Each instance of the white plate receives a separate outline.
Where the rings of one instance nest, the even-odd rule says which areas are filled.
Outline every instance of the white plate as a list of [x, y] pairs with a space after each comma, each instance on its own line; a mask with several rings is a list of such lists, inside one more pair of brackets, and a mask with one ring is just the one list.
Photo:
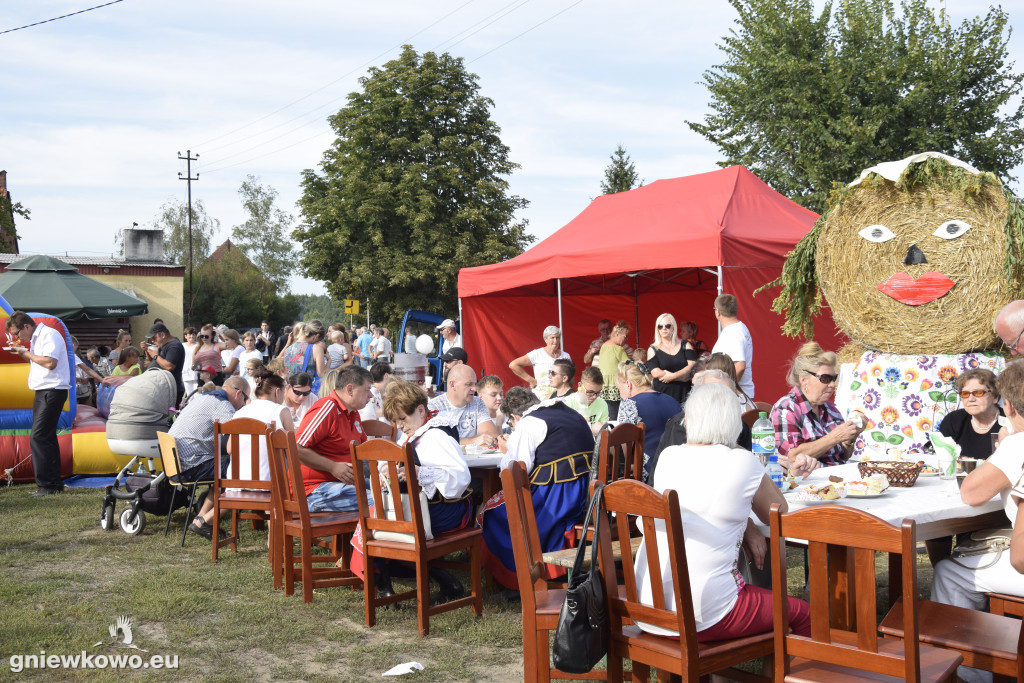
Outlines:
[[825, 504], [838, 503], [844, 500], [841, 496], [840, 498], [828, 500], [816, 499], [795, 499], [791, 498], [789, 502], [803, 505], [816, 505]]
[[930, 472], [922, 470], [919, 474], [919, 478], [928, 477], [934, 477], [939, 476], [940, 472]]
[[847, 491], [847, 498], [853, 499], [872, 498], [876, 498], [884, 496], [888, 494], [891, 489], [887, 489], [881, 493], [873, 494], [875, 493], [867, 494], [855, 494]]
[[22, 348], [20, 347], [3, 347], [4, 352], [5, 351], [12, 352], [17, 348]]
[[495, 454], [499, 452], [497, 449], [487, 448], [477, 445], [468, 445], [463, 448], [466, 455], [484, 455]]

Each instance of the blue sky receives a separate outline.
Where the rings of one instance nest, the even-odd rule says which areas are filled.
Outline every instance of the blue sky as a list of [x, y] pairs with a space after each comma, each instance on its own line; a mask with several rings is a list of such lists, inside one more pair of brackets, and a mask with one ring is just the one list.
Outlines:
[[[0, 36], [0, 169], [7, 169], [11, 195], [32, 210], [32, 220], [18, 222], [22, 251], [98, 255], [113, 253], [117, 232], [135, 222], [150, 226], [163, 203], [187, 196], [177, 152], [199, 152], [193, 193], [222, 224], [214, 244], [229, 237], [231, 227], [245, 220], [236, 190], [249, 173], [279, 190], [279, 205], [297, 216], [300, 171], [315, 167], [334, 138], [325, 118], [340, 108], [369, 65], [383, 65], [408, 42], [418, 51], [446, 51], [463, 58], [495, 105], [492, 114], [520, 170], [510, 178], [512, 192], [532, 202], [521, 214], [539, 240], [571, 220], [598, 194], [602, 173], [616, 144], [624, 144], [645, 181], [715, 170], [718, 151], [685, 125], [707, 112], [707, 92], [699, 83], [702, 72], [723, 59], [715, 44], [732, 27], [736, 14], [727, 2], [572, 0], [404, 0], [369, 2], [314, 0], [266, 1], [124, 0], [119, 4]], [[39, 0], [5, 4], [0, 31], [101, 4], [102, 0]], [[954, 21], [987, 11], [988, 3], [965, 0], [946, 3]], [[1012, 37], [1010, 58], [1024, 69], [1024, 36]], [[322, 283], [296, 278], [292, 289], [302, 293], [323, 293]], [[1024, 0], [1000, 3], [1013, 20], [1024, 15]]]

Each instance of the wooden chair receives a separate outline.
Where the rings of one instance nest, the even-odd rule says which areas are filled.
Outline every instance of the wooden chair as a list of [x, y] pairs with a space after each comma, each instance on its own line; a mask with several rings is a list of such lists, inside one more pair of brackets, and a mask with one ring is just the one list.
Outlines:
[[511, 467], [502, 471], [501, 477], [509, 523], [522, 609], [524, 681], [539, 681], [546, 683], [553, 678], [572, 679], [605, 680], [605, 672], [597, 671], [581, 675], [565, 673], [551, 667], [549, 633], [555, 629], [565, 594], [564, 588], [550, 588], [546, 579], [529, 478], [523, 462], [513, 462]]
[[[633, 660], [633, 681], [649, 681], [650, 667], [679, 676], [685, 681], [697, 681], [699, 677], [728, 669], [728, 677], [735, 680], [768, 680], [730, 668], [737, 664], [761, 657], [771, 658], [773, 650], [772, 632], [732, 640], [707, 643], [698, 643], [678, 495], [673, 489], [659, 495], [653, 488], [637, 481], [625, 479], [604, 486], [601, 504], [602, 522], [599, 534], [599, 563], [605, 585], [610, 628], [609, 650], [607, 658], [608, 681], [623, 680], [623, 658]], [[653, 587], [653, 606], [639, 602], [640, 589], [632, 561], [622, 561], [622, 591], [617, 578], [607, 513], [615, 513], [614, 523], [618, 528], [620, 538], [628, 538], [629, 517], [635, 516], [644, 533], [643, 546], [647, 555], [650, 581]], [[657, 525], [663, 525], [670, 556], [671, 576], [662, 577]], [[679, 639], [653, 635], [632, 624], [637, 620], [677, 632]], [[661, 586], [671, 581], [675, 599], [667, 605]]]
[[[599, 439], [597, 475], [591, 483], [597, 482], [606, 484], [621, 478], [628, 478], [638, 481], [643, 481], [644, 448], [645, 440], [645, 425], [641, 423], [636, 424], [622, 423], [609, 430], [601, 430]], [[592, 529], [584, 529], [581, 523], [575, 526], [578, 539], [592, 540]], [[613, 540], [617, 537], [613, 530]]]
[[[482, 614], [481, 552], [482, 532], [480, 528], [469, 528], [441, 534], [429, 541], [425, 539], [422, 515], [430, 513], [420, 507], [419, 493], [420, 488], [414, 476], [406, 481], [411, 519], [406, 519], [401, 505], [395, 505], [397, 519], [391, 520], [371, 516], [366, 488], [357, 487], [359, 518], [364, 540], [365, 618], [367, 626], [375, 625], [376, 609], [381, 606], [414, 598], [418, 601], [417, 615], [420, 636], [429, 635], [429, 618], [437, 614], [471, 605], [478, 617]], [[358, 472], [366, 462], [371, 473], [369, 478], [375, 512], [383, 509], [383, 486], [377, 472], [384, 471], [391, 482], [399, 481], [399, 467], [410, 473], [415, 472], [412, 444], [400, 446], [380, 438], [363, 443], [352, 442], [353, 464]], [[470, 570], [472, 595], [437, 605], [430, 605], [428, 572], [431, 565], [438, 567], [456, 567]], [[374, 563], [375, 558], [404, 561], [415, 564], [416, 589], [388, 596], [377, 596]], [[411, 534], [413, 543], [373, 539], [374, 530]], [[469, 550], [470, 563], [448, 563], [441, 561], [444, 556], [462, 550]]]
[[[927, 600], [918, 600], [916, 605], [920, 641], [929, 645], [957, 652], [963, 656], [963, 665], [992, 672], [997, 675], [1014, 677], [1018, 675], [1022, 655], [1018, 648], [1018, 642], [1021, 636], [1021, 621], [1015, 618], [948, 605]], [[883, 634], [901, 639], [904, 633], [903, 598], [901, 597], [893, 606], [880, 625], [878, 630]]]
[[[220, 519], [221, 511], [231, 510], [231, 535], [227, 538], [219, 539], [219, 524], [214, 526], [212, 542], [212, 561], [217, 562], [219, 548], [230, 544], [232, 552], [236, 552], [239, 535], [238, 520], [268, 521], [272, 508], [271, 481], [260, 479], [261, 443], [268, 445], [268, 436], [276, 427], [273, 421], [269, 426], [262, 421], [250, 418], [236, 418], [225, 422], [214, 421], [214, 443], [219, 448], [222, 435], [228, 439], [229, 462], [226, 477], [221, 477], [220, 468], [216, 468], [215, 483], [212, 490], [215, 521]], [[272, 536], [268, 555], [272, 564], [276, 555]], [[241, 436], [248, 436], [248, 449], [243, 453]]]
[[397, 441], [397, 427], [393, 424], [388, 423], [381, 420], [371, 419], [361, 421], [362, 428], [367, 437], [374, 438], [382, 438], [393, 442]]
[[[169, 510], [174, 511], [174, 502], [179, 490], [189, 490], [189, 501], [186, 511], [184, 526], [182, 534], [181, 546], [183, 548], [195, 505], [195, 493], [199, 486], [214, 486], [214, 480], [206, 480], [194, 482], [176, 482], [173, 478], [178, 476], [182, 470], [175, 438], [166, 432], [157, 432], [163, 470], [173, 488]], [[165, 526], [165, 537], [169, 531], [170, 519], [172, 513], [168, 514]]]
[[[772, 506], [770, 514], [774, 616], [776, 681], [825, 681], [860, 680], [955, 681], [956, 670], [963, 658], [957, 653], [919, 644], [918, 635], [916, 548], [916, 528], [914, 520], [904, 520], [902, 527], [893, 526], [866, 512], [837, 505], [805, 508], [793, 513], [782, 514], [778, 504]], [[877, 632], [875, 551], [899, 555], [902, 569], [902, 592], [911, 607], [902, 617], [903, 632], [909, 636], [904, 640], [879, 638]], [[808, 542], [811, 633], [809, 637], [789, 633], [785, 542], [799, 538]], [[830, 596], [853, 590], [856, 600], [855, 625], [849, 630], [831, 624]], [[845, 565], [847, 552], [852, 552], [851, 575], [833, 571], [835, 582], [830, 579], [829, 563]]]
[[989, 600], [989, 612], [992, 614], [1014, 616], [1024, 618], [1024, 597], [997, 593], [985, 593]]
[[757, 411], [762, 411], [770, 414], [774, 404], [759, 401], [754, 403]]
[[[301, 581], [303, 602], [312, 602], [314, 588], [357, 585], [362, 581], [349, 570], [350, 545], [346, 541], [355, 530], [359, 516], [353, 512], [324, 513], [313, 515], [309, 512], [295, 438], [294, 431], [275, 430], [269, 434], [269, 449], [275, 521], [273, 525], [280, 529], [280, 545], [279, 556], [283, 562], [285, 595], [293, 595], [295, 580]], [[314, 538], [334, 537], [333, 553], [313, 555]], [[297, 539], [300, 545], [299, 554], [295, 553], [294, 544]]]
[[760, 412], [764, 412], [759, 409], [753, 409], [745, 412], [741, 416], [742, 422], [748, 426], [748, 427], [752, 427], [758, 418], [759, 419]]

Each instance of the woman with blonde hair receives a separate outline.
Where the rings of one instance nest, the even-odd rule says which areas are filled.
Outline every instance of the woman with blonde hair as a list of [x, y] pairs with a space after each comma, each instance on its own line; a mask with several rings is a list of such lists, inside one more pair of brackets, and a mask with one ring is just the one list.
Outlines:
[[198, 369], [211, 368], [215, 371], [212, 381], [218, 386], [222, 385], [224, 380], [222, 359], [220, 350], [215, 341], [215, 332], [212, 324], [206, 324], [200, 329], [197, 348], [193, 351], [194, 367]]
[[645, 426], [644, 464], [645, 479], [649, 471], [647, 464], [657, 451], [657, 447], [669, 419], [680, 413], [681, 405], [669, 395], [654, 391], [652, 385], [652, 378], [645, 364], [632, 361], [625, 361], [619, 365], [616, 376], [616, 382], [622, 398], [618, 413], [619, 422], [637, 424], [642, 422]]
[[284, 361], [289, 376], [302, 372], [307, 372], [316, 377], [324, 377], [328, 371], [328, 363], [323, 342], [326, 336], [326, 329], [321, 321], [316, 318], [296, 325], [293, 329], [291, 337], [294, 341], [282, 351], [281, 357]]
[[735, 392], [741, 408], [741, 412], [755, 409], [757, 407], [752, 400], [743, 390], [739, 388], [735, 365], [730, 355], [720, 352], [710, 355], [703, 369], [709, 369], [719, 370], [726, 373], [733, 382], [736, 387]]
[[832, 400], [838, 378], [836, 353], [824, 351], [817, 342], [811, 341], [801, 346], [786, 377], [792, 390], [776, 402], [771, 411], [771, 418], [775, 429], [779, 463], [787, 468], [797, 454], [816, 458], [822, 466], [844, 464], [852, 453], [855, 441], [864, 427], [852, 421], [845, 421]]
[[653, 342], [648, 351], [646, 364], [654, 380], [653, 385], [654, 390], [670, 396], [680, 404], [684, 402], [691, 388], [691, 378], [697, 359], [697, 355], [692, 345], [680, 337], [676, 319], [670, 313], [663, 313], [657, 318]]
[[613, 328], [608, 339], [601, 346], [598, 357], [598, 366], [601, 371], [603, 379], [603, 388], [600, 396], [607, 403], [609, 412], [609, 420], [613, 421], [617, 419], [620, 403], [622, 397], [616, 380], [620, 364], [630, 359], [623, 347], [631, 329], [624, 320], [620, 320]]
[[117, 365], [120, 363], [119, 358], [120, 352], [132, 344], [131, 333], [123, 329], [119, 329], [116, 337], [115, 348], [109, 352], [108, 359], [112, 365]]
[[224, 329], [220, 334], [220, 344], [223, 370], [224, 376], [229, 376], [242, 375], [243, 373], [240, 359], [245, 350], [241, 343], [241, 339], [239, 335], [235, 330], [229, 329]]

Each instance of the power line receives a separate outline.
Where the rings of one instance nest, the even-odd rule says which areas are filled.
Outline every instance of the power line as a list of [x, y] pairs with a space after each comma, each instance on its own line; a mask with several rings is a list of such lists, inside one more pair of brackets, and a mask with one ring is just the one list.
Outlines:
[[17, 31], [62, 19], [98, 9], [122, 2], [124, 0], [111, 0], [113, 1], [99, 5], [49, 19], [10, 29], [0, 31], [0, 35]]
[[[497, 50], [509, 44], [545, 24], [583, 2], [583, 0], [576, 0], [576, 1], [500, 44], [468, 61], [467, 64], [471, 64], [491, 54]], [[208, 173], [213, 173], [218, 171], [236, 167], [289, 149], [324, 135], [329, 134], [329, 132], [321, 132], [280, 148], [231, 164], [219, 166], [215, 165], [214, 168], [205, 170]], [[525, 4], [529, 1], [513, 0], [513, 2], [508, 3], [505, 7], [490, 15], [481, 21], [485, 21], [496, 14], [501, 12], [506, 8], [519, 3], [519, 7], [515, 7], [510, 10], [498, 18], [502, 18], [511, 12]], [[271, 141], [285, 137], [317, 121], [307, 121], [307, 122], [272, 139]], [[241, 155], [259, 148], [261, 145], [255, 145], [223, 158], [224, 160]], [[434, 81], [425, 84], [405, 94], [409, 96], [419, 91], [433, 86], [441, 81]], [[333, 100], [290, 121], [293, 121], [312, 113], [327, 106], [341, 98], [336, 98]], [[468, 36], [463, 37], [459, 42], [482, 30], [494, 22], [492, 21], [476, 30]], [[478, 22], [472, 26], [476, 26], [481, 23]], [[274, 128], [281, 126], [287, 124], [280, 124]], [[449, 41], [443, 41], [442, 44]], [[456, 34], [456, 37], [461, 34]]]

